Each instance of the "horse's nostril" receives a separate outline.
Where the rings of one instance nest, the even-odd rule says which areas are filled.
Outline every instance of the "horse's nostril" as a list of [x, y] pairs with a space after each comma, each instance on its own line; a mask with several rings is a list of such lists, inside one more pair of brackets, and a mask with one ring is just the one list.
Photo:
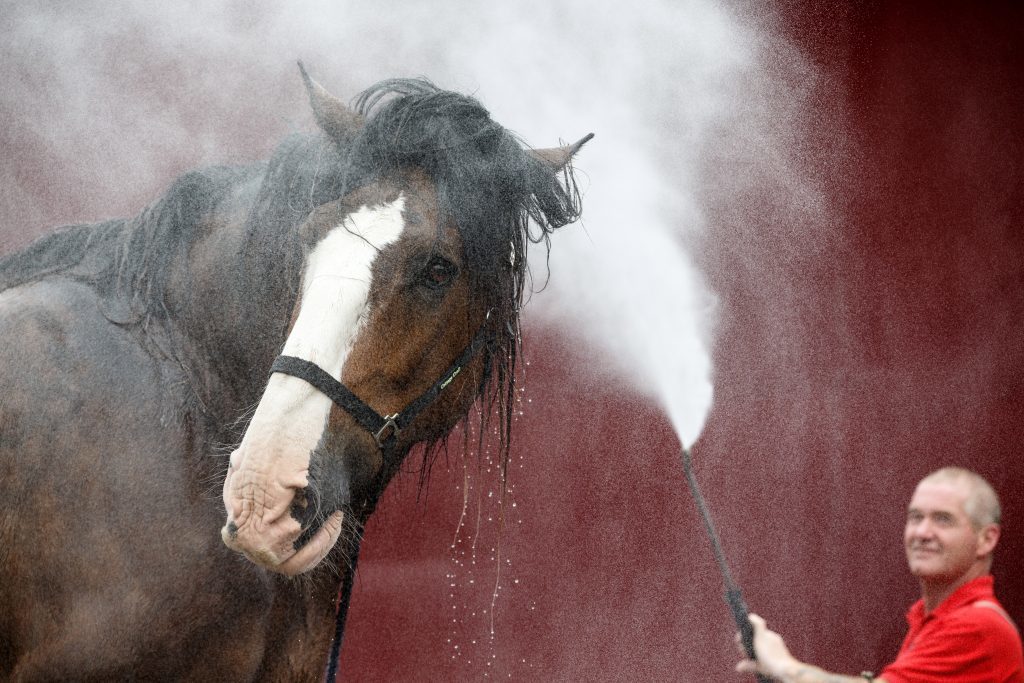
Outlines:
[[221, 528], [220, 535], [223, 543], [229, 548], [237, 551], [236, 545], [238, 529], [234, 522], [230, 522]]

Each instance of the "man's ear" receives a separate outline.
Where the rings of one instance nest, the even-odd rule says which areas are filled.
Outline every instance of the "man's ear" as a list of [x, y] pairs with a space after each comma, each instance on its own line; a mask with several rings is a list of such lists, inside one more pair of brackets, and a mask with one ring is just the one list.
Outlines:
[[1000, 535], [1000, 527], [996, 524], [986, 524], [978, 533], [978, 540], [976, 553], [978, 557], [982, 557], [991, 553], [996, 546]]

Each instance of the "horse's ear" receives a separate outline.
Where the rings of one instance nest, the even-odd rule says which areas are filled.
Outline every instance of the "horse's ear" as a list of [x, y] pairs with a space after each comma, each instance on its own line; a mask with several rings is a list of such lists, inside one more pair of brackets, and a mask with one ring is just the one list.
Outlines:
[[364, 119], [310, 77], [301, 61], [298, 65], [308, 93], [314, 116], [321, 129], [336, 141], [343, 141], [352, 138], [363, 125]]
[[571, 145], [565, 145], [560, 147], [544, 149], [536, 149], [530, 150], [531, 154], [550, 168], [555, 172], [561, 171], [584, 144], [594, 137], [594, 133], [590, 133]]

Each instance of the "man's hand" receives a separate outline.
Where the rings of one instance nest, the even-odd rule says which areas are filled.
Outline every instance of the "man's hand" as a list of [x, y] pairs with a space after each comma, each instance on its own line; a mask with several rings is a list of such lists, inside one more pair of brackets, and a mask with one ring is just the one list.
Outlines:
[[[789, 673], [796, 669], [800, 662], [791, 655], [781, 636], [767, 628], [764, 619], [755, 614], [750, 614], [749, 617], [754, 630], [753, 642], [757, 660], [744, 659], [737, 664], [736, 670], [741, 673], [761, 674], [784, 680]], [[741, 652], [745, 656], [739, 634], [737, 633], [736, 640]]]
[[[740, 635], [736, 634], [736, 643], [744, 657], [736, 666], [736, 670], [741, 673], [765, 675], [783, 683], [864, 683], [864, 677], [848, 676], [832, 673], [797, 660], [789, 651], [780, 635], [768, 629], [764, 619], [754, 613], [749, 615], [754, 630], [753, 643], [757, 661], [747, 659], [743, 649]], [[882, 678], [874, 678], [875, 683], [886, 683]]]

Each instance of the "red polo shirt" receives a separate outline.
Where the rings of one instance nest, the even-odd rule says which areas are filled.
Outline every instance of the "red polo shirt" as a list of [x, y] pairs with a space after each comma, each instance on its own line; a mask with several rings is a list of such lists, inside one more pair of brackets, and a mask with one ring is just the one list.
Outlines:
[[994, 596], [992, 576], [982, 576], [960, 587], [929, 614], [925, 614], [922, 600], [917, 601], [907, 612], [909, 631], [895, 660], [878, 675], [889, 683], [1024, 683], [1024, 658], [1020, 636], [1003, 611], [974, 603], [982, 601], [998, 604]]

